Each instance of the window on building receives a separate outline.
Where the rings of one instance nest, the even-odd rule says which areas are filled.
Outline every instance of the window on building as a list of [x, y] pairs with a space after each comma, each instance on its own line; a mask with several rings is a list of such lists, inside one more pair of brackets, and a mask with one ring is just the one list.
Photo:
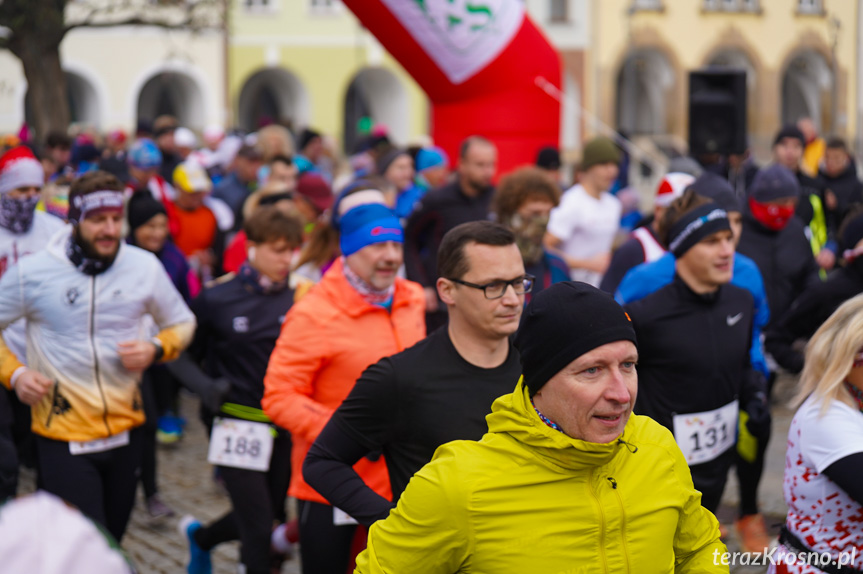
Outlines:
[[241, 0], [242, 6], [246, 9], [250, 11], [269, 11], [274, 9], [276, 0]]
[[569, 21], [569, 4], [568, 0], [550, 0], [549, 13], [549, 20], [553, 23], [564, 23]]
[[703, 0], [703, 10], [707, 12], [760, 12], [760, 0]]
[[798, 13], [807, 14], [821, 14], [824, 12], [823, 7], [823, 0], [798, 0], [797, 7]]
[[342, 4], [340, 0], [309, 0], [309, 4], [310, 12], [314, 14], [322, 14], [326, 15], [333, 14], [337, 14], [341, 11]]
[[663, 4], [662, 0], [633, 0], [631, 10], [636, 11], [643, 10], [652, 11], [663, 10]]

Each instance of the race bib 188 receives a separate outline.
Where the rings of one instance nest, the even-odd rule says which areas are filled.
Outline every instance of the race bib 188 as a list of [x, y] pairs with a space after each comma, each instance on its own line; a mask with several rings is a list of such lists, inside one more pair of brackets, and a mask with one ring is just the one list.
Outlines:
[[714, 410], [704, 412], [675, 415], [673, 419], [673, 432], [676, 440], [688, 464], [692, 465], [707, 462], [716, 458], [736, 444], [736, 435], [738, 415], [738, 404], [736, 400], [726, 405]]
[[227, 418], [215, 418], [213, 425], [208, 455], [208, 461], [214, 465], [226, 466], [258, 471], [268, 471], [273, 447], [273, 437], [268, 424]]

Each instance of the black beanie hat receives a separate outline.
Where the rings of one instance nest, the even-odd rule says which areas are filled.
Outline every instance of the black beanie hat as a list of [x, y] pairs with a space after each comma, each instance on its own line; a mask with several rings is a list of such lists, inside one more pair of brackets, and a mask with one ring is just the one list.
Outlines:
[[760, 169], [756, 174], [748, 190], [749, 197], [760, 203], [790, 198], [797, 198], [800, 194], [800, 185], [796, 176], [787, 168], [779, 164], [773, 164]]
[[637, 345], [635, 330], [629, 317], [618, 303], [608, 294], [586, 283], [567, 281], [554, 284], [534, 296], [525, 311], [514, 344], [519, 351], [525, 385], [532, 397], [551, 378], [574, 360], [592, 350], [609, 343], [625, 340]]
[[776, 146], [782, 139], [789, 138], [793, 138], [798, 139], [804, 148], [806, 144], [804, 134], [795, 124], [785, 124], [779, 131], [774, 139], [773, 146]]
[[133, 233], [137, 228], [146, 223], [155, 216], [159, 214], [167, 215], [166, 209], [162, 203], [154, 198], [149, 192], [140, 192], [134, 194], [127, 204], [127, 217], [129, 225], [129, 234]]
[[691, 189], [697, 194], [712, 200], [721, 208], [727, 212], [732, 212], [743, 213], [743, 206], [741, 201], [736, 195], [728, 180], [715, 173], [709, 172], [705, 172], [697, 178], [687, 189]]

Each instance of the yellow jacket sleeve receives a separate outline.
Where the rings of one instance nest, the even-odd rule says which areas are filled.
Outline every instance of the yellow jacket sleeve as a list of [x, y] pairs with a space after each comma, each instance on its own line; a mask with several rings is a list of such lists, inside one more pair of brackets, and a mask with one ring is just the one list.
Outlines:
[[174, 360], [179, 357], [182, 351], [190, 344], [195, 331], [195, 321], [175, 324], [160, 331], [155, 337], [161, 342], [163, 348], [164, 354], [161, 360], [164, 362]]
[[11, 389], [11, 377], [18, 368], [25, 366], [8, 347], [0, 335], [0, 383], [8, 389]]
[[675, 460], [675, 472], [684, 489], [690, 493], [683, 507], [674, 540], [675, 566], [675, 574], [694, 573], [729, 573], [729, 565], [723, 565], [721, 559], [727, 551], [725, 544], [720, 540], [719, 523], [713, 514], [701, 505], [701, 493], [694, 488], [689, 468], [681, 452], [676, 446], [670, 450]]
[[445, 446], [439, 449], [434, 460], [423, 468], [412, 478], [397, 505], [386, 520], [378, 521], [370, 528], [367, 548], [357, 559], [355, 574], [401, 574], [407, 572], [414, 574], [452, 574], [462, 569], [469, 560], [474, 538], [469, 520], [468, 497], [462, 490], [452, 451]]

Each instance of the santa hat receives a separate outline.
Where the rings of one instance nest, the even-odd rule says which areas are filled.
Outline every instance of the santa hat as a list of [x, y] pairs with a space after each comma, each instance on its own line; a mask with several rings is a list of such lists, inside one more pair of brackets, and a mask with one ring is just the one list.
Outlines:
[[0, 159], [0, 194], [4, 194], [19, 188], [34, 186], [40, 188], [44, 185], [44, 172], [42, 166], [36, 159], [31, 150], [24, 146], [18, 146], [6, 152]]
[[689, 174], [678, 172], [673, 172], [667, 174], [660, 182], [656, 192], [655, 205], [661, 207], [667, 207], [676, 199], [682, 196], [685, 189], [695, 181], [695, 178]]

